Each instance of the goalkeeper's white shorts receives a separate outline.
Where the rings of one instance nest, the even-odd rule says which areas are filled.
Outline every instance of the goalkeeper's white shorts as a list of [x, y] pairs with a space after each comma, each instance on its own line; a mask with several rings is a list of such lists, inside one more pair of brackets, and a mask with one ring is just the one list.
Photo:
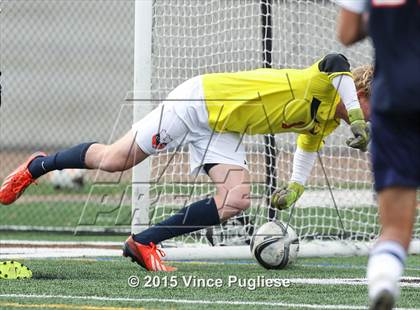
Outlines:
[[133, 125], [133, 129], [136, 135], [136, 142], [141, 149], [146, 153], [150, 155], [169, 150], [173, 150], [183, 145], [188, 145], [190, 154], [190, 170], [192, 175], [205, 173], [203, 167], [206, 164], [229, 164], [236, 165], [248, 170], [245, 149], [239, 134], [235, 133], [223, 133], [213, 132], [208, 123], [208, 114], [205, 102], [201, 76], [196, 77], [186, 81], [173, 90], [161, 104], [142, 119]]

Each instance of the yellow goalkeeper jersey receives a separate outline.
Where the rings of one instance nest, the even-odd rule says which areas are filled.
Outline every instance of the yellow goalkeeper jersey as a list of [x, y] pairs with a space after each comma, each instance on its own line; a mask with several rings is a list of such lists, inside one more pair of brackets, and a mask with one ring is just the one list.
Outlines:
[[346, 58], [340, 54], [329, 54], [308, 68], [302, 69], [259, 69], [243, 72], [207, 74], [202, 76], [203, 86], [210, 127], [218, 132], [234, 132], [250, 134], [273, 134], [285, 132], [299, 132], [298, 144], [304, 151], [317, 151], [322, 145], [323, 138], [330, 134], [339, 125], [340, 120], [335, 117], [336, 108], [341, 99], [332, 83], [332, 79], [338, 75], [345, 74], [351, 76], [350, 67]]

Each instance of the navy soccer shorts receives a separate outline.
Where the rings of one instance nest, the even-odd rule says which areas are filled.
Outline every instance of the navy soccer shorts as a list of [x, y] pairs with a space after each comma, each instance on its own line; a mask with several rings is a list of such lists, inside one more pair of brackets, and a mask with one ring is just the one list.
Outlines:
[[420, 185], [420, 112], [404, 113], [379, 113], [375, 111], [372, 114], [372, 143], [371, 147], [373, 167], [375, 183], [375, 190], [380, 191], [386, 188], [395, 186], [402, 187], [418, 188]]

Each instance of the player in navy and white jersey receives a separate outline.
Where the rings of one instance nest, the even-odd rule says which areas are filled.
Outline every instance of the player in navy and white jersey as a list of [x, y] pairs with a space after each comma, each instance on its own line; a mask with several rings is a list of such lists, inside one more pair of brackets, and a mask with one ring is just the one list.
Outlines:
[[[372, 309], [392, 309], [395, 299], [399, 296], [398, 280], [402, 274], [411, 237], [416, 213], [416, 190], [420, 185], [420, 0], [414, 0], [350, 0], [336, 0], [342, 6], [338, 31], [340, 39], [346, 46], [364, 37], [368, 28], [375, 47], [375, 71], [372, 92], [372, 156], [375, 181], [375, 189], [379, 192], [380, 220], [382, 227], [380, 238], [370, 254], [367, 273], [369, 285], [369, 293]], [[369, 21], [364, 25], [364, 19]]]

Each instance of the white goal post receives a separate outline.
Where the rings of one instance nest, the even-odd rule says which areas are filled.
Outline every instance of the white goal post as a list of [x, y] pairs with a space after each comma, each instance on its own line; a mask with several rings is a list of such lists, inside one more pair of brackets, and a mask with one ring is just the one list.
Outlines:
[[[247, 70], [263, 67], [282, 68], [286, 67], [303, 68], [330, 52], [341, 52], [347, 56], [353, 67], [372, 62], [372, 50], [368, 40], [349, 49], [343, 48], [336, 40], [335, 22], [338, 8], [328, 0], [144, 0], [135, 2], [134, 122], [149, 112], [146, 108], [163, 99], [174, 88], [187, 79], [205, 73]], [[339, 255], [366, 255], [369, 244], [379, 235], [377, 211], [368, 155], [346, 147], [345, 140], [349, 134], [347, 126], [342, 125], [328, 139], [324, 148], [320, 153], [338, 209], [336, 210], [319, 162], [314, 167], [305, 192], [297, 204], [291, 223], [301, 239], [301, 255], [306, 256]], [[289, 212], [276, 212], [268, 207], [270, 194], [275, 187], [284, 185], [290, 175], [296, 136], [292, 133], [273, 136], [248, 136], [244, 138], [252, 183], [252, 205], [248, 211], [224, 224], [184, 236], [163, 243], [170, 259], [250, 258], [248, 243], [253, 231], [263, 223], [275, 218], [286, 222], [289, 217]], [[134, 168], [133, 179], [133, 216], [132, 231], [137, 232], [168, 217], [184, 206], [187, 195], [189, 203], [213, 194], [214, 188], [207, 176], [195, 180], [189, 176], [188, 155], [188, 145], [179, 150], [163, 152]], [[416, 223], [414, 235], [417, 240], [420, 236], [420, 226]], [[420, 247], [416, 240], [411, 251], [420, 252]]]

